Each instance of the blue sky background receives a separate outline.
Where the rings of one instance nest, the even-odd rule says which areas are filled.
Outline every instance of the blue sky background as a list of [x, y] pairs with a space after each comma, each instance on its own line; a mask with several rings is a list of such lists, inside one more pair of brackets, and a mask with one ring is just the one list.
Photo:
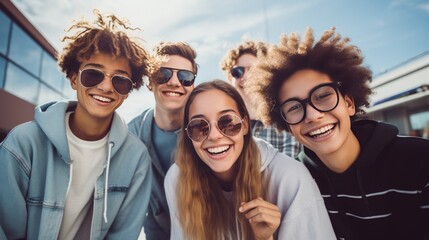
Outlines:
[[[338, 33], [351, 38], [353, 44], [359, 46], [365, 58], [365, 64], [377, 75], [402, 63], [407, 60], [429, 50], [429, 1], [417, 0], [364, 0], [358, 1], [342, 0], [305, 0], [301, 1], [281, 0], [231, 0], [227, 1], [187, 0], [72, 0], [14, 0], [12, 1], [59, 52], [62, 47], [60, 40], [64, 34], [64, 30], [71, 25], [72, 20], [82, 17], [93, 19], [92, 9], [97, 8], [104, 12], [113, 12], [121, 18], [127, 18], [134, 27], [139, 27], [144, 30], [135, 34], [146, 41], [145, 47], [149, 50], [160, 41], [186, 41], [196, 49], [198, 55], [197, 60], [200, 66], [196, 84], [217, 78], [226, 79], [219, 66], [219, 62], [229, 48], [233, 47], [243, 39], [251, 39], [277, 43], [281, 33], [298, 32], [302, 34], [308, 26], [313, 28], [317, 38], [327, 29], [335, 25]], [[146, 108], [154, 105], [153, 96], [147, 89], [143, 88], [131, 95], [119, 110], [127, 122]]]

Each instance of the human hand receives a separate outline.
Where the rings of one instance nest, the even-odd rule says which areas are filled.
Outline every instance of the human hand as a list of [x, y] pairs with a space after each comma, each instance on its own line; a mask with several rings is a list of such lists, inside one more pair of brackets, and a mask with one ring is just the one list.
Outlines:
[[279, 208], [275, 205], [271, 203], [266, 201], [260, 197], [257, 198], [246, 203], [242, 202], [238, 212], [244, 213], [246, 218], [248, 219], [257, 240], [264, 240], [273, 239], [273, 235], [279, 226], [280, 225], [281, 215]]

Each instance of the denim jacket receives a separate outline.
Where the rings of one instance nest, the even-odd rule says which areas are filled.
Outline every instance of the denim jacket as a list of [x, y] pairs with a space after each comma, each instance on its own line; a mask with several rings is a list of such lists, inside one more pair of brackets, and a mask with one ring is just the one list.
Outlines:
[[144, 230], [147, 240], [159, 240], [170, 239], [170, 216], [164, 189], [164, 181], [166, 173], [163, 169], [152, 142], [152, 125], [155, 124], [154, 119], [154, 109], [151, 108], [146, 110], [140, 115], [133, 119], [128, 125], [130, 132], [134, 134], [143, 141], [147, 148], [151, 157], [153, 176], [151, 197], [148, 210], [148, 214], [144, 226]]
[[[15, 127], [0, 145], [0, 239], [57, 239], [61, 224], [72, 165], [66, 136], [65, 113], [74, 110], [77, 102], [53, 102], [36, 108], [35, 121], [28, 122]], [[90, 239], [137, 239], [141, 230], [149, 200], [151, 180], [150, 158], [146, 147], [136, 138], [128, 133], [127, 127], [123, 120], [115, 112], [108, 139], [110, 149], [103, 167], [103, 172], [97, 178], [94, 190], [93, 201], [93, 212], [91, 226]]]

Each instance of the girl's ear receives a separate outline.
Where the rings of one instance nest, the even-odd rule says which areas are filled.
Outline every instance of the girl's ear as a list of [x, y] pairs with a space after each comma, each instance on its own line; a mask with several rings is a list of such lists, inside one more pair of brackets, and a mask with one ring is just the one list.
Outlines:
[[243, 120], [243, 127], [244, 127], [243, 131], [243, 135], [246, 135], [248, 133], [249, 129], [249, 118], [246, 116]]
[[344, 95], [344, 99], [347, 107], [347, 110], [349, 114], [349, 116], [354, 116], [356, 112], [355, 103], [354, 104], [354, 99], [350, 97], [347, 94], [345, 97]]

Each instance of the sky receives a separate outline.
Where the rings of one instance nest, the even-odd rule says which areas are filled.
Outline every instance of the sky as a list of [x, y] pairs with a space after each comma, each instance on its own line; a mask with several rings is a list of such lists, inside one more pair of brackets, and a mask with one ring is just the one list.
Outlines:
[[[60, 40], [65, 34], [64, 30], [71, 26], [73, 21], [83, 17], [92, 21], [94, 18], [93, 9], [98, 9], [102, 12], [113, 13], [122, 19], [127, 18], [131, 25], [143, 29], [133, 34], [145, 41], [144, 46], [149, 52], [159, 41], [185, 41], [196, 49], [199, 71], [195, 84], [215, 79], [226, 79], [219, 66], [219, 62], [229, 49], [235, 46], [244, 39], [249, 39], [277, 44], [281, 35], [296, 32], [302, 34], [309, 27], [313, 28], [316, 38], [320, 37], [322, 32], [335, 26], [340, 35], [351, 38], [351, 43], [359, 47], [364, 55], [364, 64], [370, 68], [376, 76], [420, 54], [429, 51], [429, 0], [318, 0], [230, 0], [226, 1], [212, 0], [72, 0], [11, 0], [15, 5], [60, 53], [63, 46]], [[127, 122], [147, 108], [154, 106], [154, 98], [150, 91], [143, 87], [137, 91], [133, 91], [118, 111]]]

